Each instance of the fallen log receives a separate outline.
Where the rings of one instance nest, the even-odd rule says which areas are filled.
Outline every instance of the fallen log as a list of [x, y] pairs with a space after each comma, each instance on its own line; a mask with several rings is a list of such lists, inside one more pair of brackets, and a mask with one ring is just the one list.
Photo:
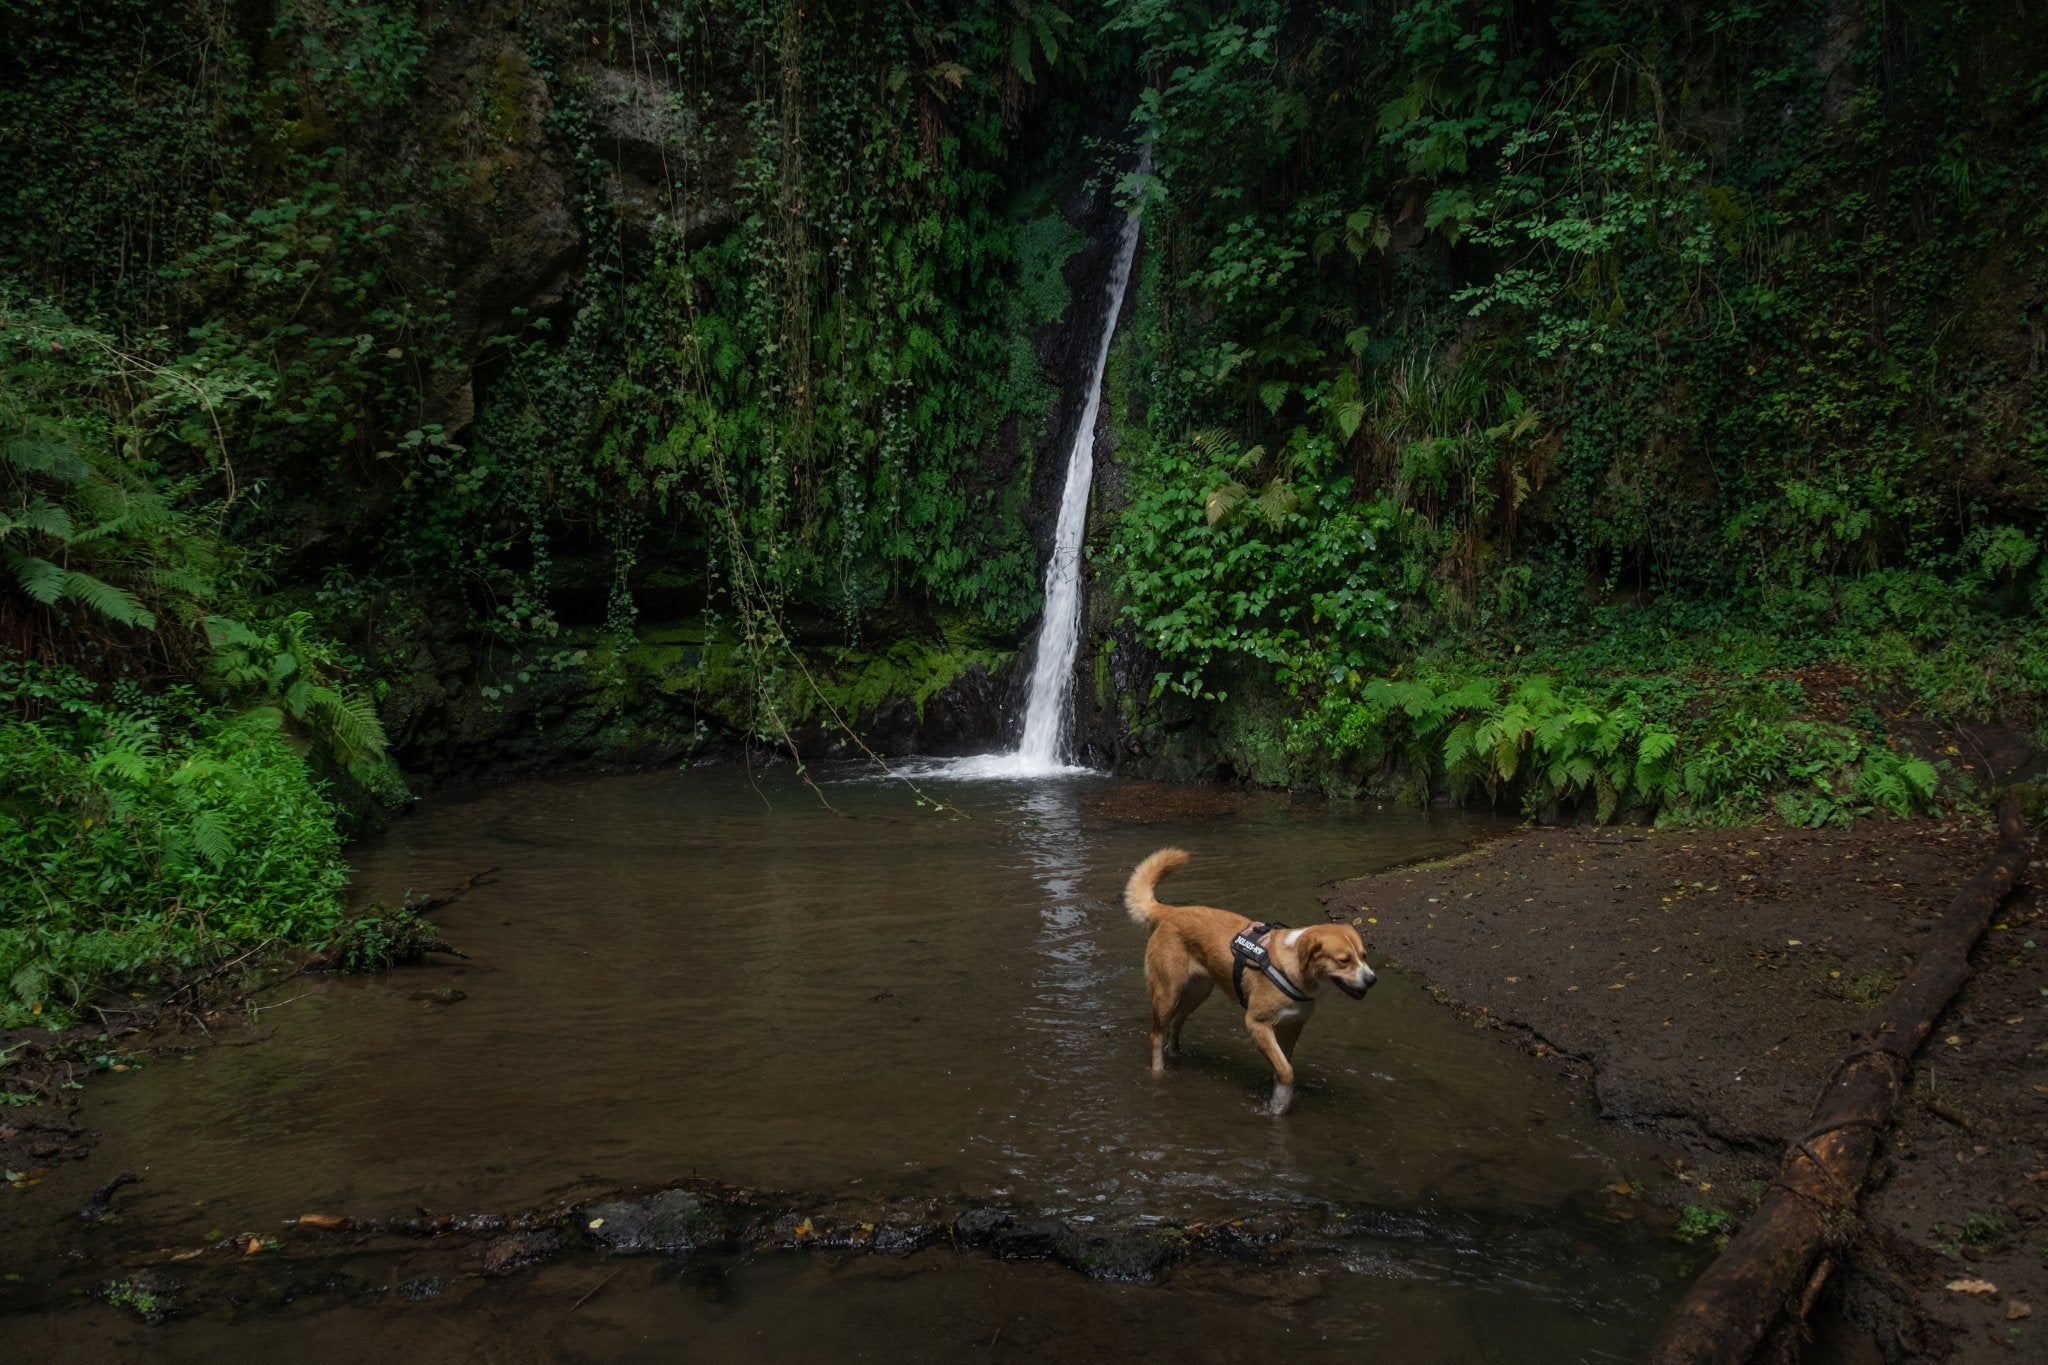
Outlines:
[[1778, 1175], [1752, 1217], [1693, 1285], [1665, 1322], [1647, 1357], [1651, 1365], [1744, 1365], [1780, 1315], [1804, 1315], [1816, 1257], [1846, 1241], [1872, 1160], [1896, 1112], [1910, 1061], [1947, 1006], [1972, 974], [1968, 955], [2019, 878], [2028, 850], [2017, 791], [2008, 791], [2000, 809], [1998, 847], [1992, 859], [1959, 888], [1933, 940], [1897, 988], [1858, 1030], [1824, 1086], [1804, 1133], [1789, 1145]]

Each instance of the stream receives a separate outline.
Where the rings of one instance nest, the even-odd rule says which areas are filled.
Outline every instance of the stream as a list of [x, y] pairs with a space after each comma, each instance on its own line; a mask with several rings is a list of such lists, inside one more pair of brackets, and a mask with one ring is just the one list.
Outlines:
[[[836, 1359], [1125, 1359], [1172, 1344], [1183, 1359], [1283, 1360], [1305, 1345], [1346, 1342], [1396, 1360], [1625, 1360], [1644, 1345], [1680, 1283], [1665, 1244], [1613, 1216], [1605, 1190], [1647, 1174], [1640, 1150], [1591, 1115], [1584, 1092], [1433, 1003], [1417, 982], [1386, 966], [1367, 1001], [1324, 1000], [1299, 1045], [1299, 1098], [1284, 1121], [1257, 1115], [1271, 1076], [1221, 992], [1187, 1026], [1184, 1061], [1161, 1083], [1148, 1075], [1141, 937], [1118, 899], [1132, 864], [1166, 842], [1195, 856], [1161, 894], [1302, 925], [1318, 917], [1317, 885], [1401, 862], [1456, 853], [1490, 831], [1483, 818], [1086, 778], [932, 783], [921, 808], [904, 786], [863, 777], [723, 767], [509, 785], [432, 801], [355, 854], [360, 894], [387, 901], [494, 872], [437, 920], [467, 957], [367, 978], [300, 977], [268, 993], [254, 1023], [92, 1084], [81, 1119], [102, 1134], [92, 1156], [9, 1198], [0, 1329], [26, 1360], [360, 1358], [385, 1349], [411, 1360]], [[421, 1248], [322, 1263], [351, 1290], [237, 1295], [215, 1286], [156, 1326], [90, 1292], [165, 1253], [321, 1210], [363, 1217], [535, 1209], [692, 1178], [822, 1195], [998, 1204], [1087, 1228], [1285, 1217], [1302, 1208], [1370, 1210], [1398, 1232], [1255, 1268], [1188, 1257], [1146, 1284], [1102, 1284], [1051, 1263], [1011, 1263], [941, 1244], [900, 1256], [777, 1252], [688, 1261], [573, 1259], [493, 1280]], [[77, 1215], [94, 1188], [123, 1168], [141, 1175], [99, 1224]]]

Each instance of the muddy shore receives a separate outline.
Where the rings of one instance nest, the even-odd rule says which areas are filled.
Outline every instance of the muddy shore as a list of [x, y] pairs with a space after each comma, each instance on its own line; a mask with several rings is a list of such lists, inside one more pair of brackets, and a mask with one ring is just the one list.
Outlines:
[[[1379, 958], [1421, 976], [1441, 1001], [1544, 1062], [1587, 1077], [1605, 1118], [1650, 1131], [1671, 1145], [1662, 1189], [1643, 1193], [1696, 1206], [1699, 1221], [1739, 1220], [1749, 1212], [1862, 1016], [1898, 982], [1957, 887], [1993, 850], [1989, 832], [1925, 822], [1864, 821], [1845, 831], [1536, 829], [1454, 859], [1333, 884], [1323, 898], [1332, 919], [1357, 922]], [[1978, 971], [1914, 1064], [1907, 1098], [1848, 1248], [1849, 1273], [1828, 1289], [1816, 1359], [2036, 1360], [2048, 1327], [2048, 941], [2038, 850], [2030, 871], [1972, 957]], [[1996, 1292], [1949, 1290], [1955, 1281], [1988, 1281]]]

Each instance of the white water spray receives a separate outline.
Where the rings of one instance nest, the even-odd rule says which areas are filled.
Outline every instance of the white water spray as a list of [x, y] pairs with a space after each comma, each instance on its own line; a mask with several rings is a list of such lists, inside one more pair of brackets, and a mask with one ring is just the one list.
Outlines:
[[[1079, 637], [1081, 597], [1081, 545], [1092, 483], [1094, 439], [1104, 377], [1115, 329], [1127, 289], [1139, 236], [1139, 215], [1133, 206], [1122, 226], [1106, 290], [1107, 308], [1089, 378], [1086, 399], [1071, 451], [1044, 587], [1045, 608], [1027, 695], [1024, 729], [1020, 745], [1014, 753], [982, 755], [948, 764], [949, 775], [1027, 777], [1077, 771], [1061, 761], [1067, 706]], [[1134, 175], [1140, 184], [1151, 170], [1150, 145], [1142, 153]]]

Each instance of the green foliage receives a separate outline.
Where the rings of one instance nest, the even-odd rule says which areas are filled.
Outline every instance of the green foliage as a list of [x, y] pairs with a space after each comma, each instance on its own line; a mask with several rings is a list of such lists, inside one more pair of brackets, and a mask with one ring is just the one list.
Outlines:
[[[1134, 115], [1156, 153], [1146, 231], [1164, 257], [1156, 387], [1116, 550], [1133, 620], [1167, 664], [1161, 682], [1206, 697], [1218, 659], [1234, 657], [1236, 687], [1278, 688], [1302, 716], [1296, 757], [1399, 762], [1468, 790], [1611, 809], [1634, 801], [1699, 818], [1749, 818], [1772, 809], [1802, 824], [1926, 806], [1935, 775], [1872, 732], [1785, 715], [1741, 729], [1740, 670], [1721, 650], [1731, 630], [1773, 669], [1833, 659], [1944, 714], [2035, 719], [2048, 685], [2048, 577], [2039, 554], [2048, 481], [2048, 384], [2016, 333], [2012, 299], [2048, 284], [2037, 194], [2048, 179], [2048, 92], [1999, 19], [1968, 6], [1840, 24], [1840, 7], [1796, 0], [1735, 7], [1680, 31], [1628, 0], [1541, 13], [1500, 0], [1440, 0], [1314, 11], [1257, 0], [1205, 7], [1118, 0], [1115, 24], [1141, 41], [1155, 80]], [[1373, 526], [1308, 576], [1275, 565], [1298, 552], [1305, 525], [1343, 513]], [[1377, 676], [1451, 696], [1476, 678], [1490, 697], [1441, 721], [1366, 691]], [[1380, 639], [1314, 602], [1348, 573], [1385, 597]], [[1675, 765], [1644, 786], [1634, 768], [1638, 732], [1677, 735]], [[1533, 673], [1524, 645], [1571, 665], [1546, 698], [1519, 698]], [[1896, 18], [1921, 46], [1903, 67], [1881, 60], [1878, 35]], [[1689, 712], [1633, 689], [1638, 680], [1688, 697]], [[1305, 449], [1317, 478], [1274, 480]], [[1605, 658], [1560, 643], [1606, 636]], [[1658, 667], [1698, 670], [1674, 692]], [[1624, 620], [1624, 594], [1659, 602]]]
[[[1898, 695], [1946, 715], [2027, 717], [2048, 690], [2048, 384], [2039, 365], [2048, 94], [2033, 63], [2042, 21], [1964, 6], [1883, 12], [1803, 0], [1709, 7], [1679, 25], [1643, 0], [1539, 8], [1496, 0], [1406, 0], [1372, 6], [1114, 0], [1097, 13], [1035, 0], [891, 9], [734, 0], [703, 6], [539, 7], [490, 63], [465, 57], [474, 16], [396, 4], [281, 3], [258, 14], [182, 3], [1, 1], [0, 263], [30, 292], [0, 300], [7, 368], [0, 390], [0, 602], [44, 658], [148, 658], [153, 678], [201, 683], [224, 708], [266, 707], [322, 773], [384, 783], [371, 704], [338, 637], [387, 664], [413, 651], [379, 608], [408, 595], [519, 647], [603, 618], [596, 687], [623, 694], [648, 587], [710, 627], [755, 734], [942, 673], [871, 634], [953, 613], [1012, 637], [1037, 605], [1023, 494], [1052, 399], [1030, 337], [1070, 304], [1061, 271], [1079, 242], [1045, 195], [1135, 90], [1132, 128], [1152, 141], [1139, 319], [1111, 367], [1124, 507], [1109, 555], [1133, 623], [1162, 660], [1155, 687], [1227, 712], [1213, 728], [1257, 737], [1259, 772], [1387, 766], [1491, 800], [1812, 822], [1927, 806], [1934, 774], [1892, 747], [1870, 699]], [[545, 199], [566, 173], [577, 250], [564, 292], [454, 299], [475, 233], [509, 185]], [[1863, 693], [1846, 720], [1787, 693], [1801, 668], [1845, 661]], [[616, 87], [630, 72], [634, 146], [656, 145], [664, 168], [626, 167]], [[857, 651], [811, 677], [818, 648]]]
[[0, 550], [12, 579], [7, 588], [89, 634], [108, 625], [153, 631], [163, 614], [189, 627], [215, 592], [220, 556], [214, 533], [184, 507], [191, 485], [151, 474], [153, 459], [178, 452], [219, 460], [214, 413], [251, 393], [236, 379], [204, 374], [124, 350], [103, 332], [72, 323], [58, 311], [0, 294]]
[[[1042, 89], [1076, 56], [1065, 12], [1045, 3], [971, 7], [943, 24], [892, 11], [744, 4], [658, 40], [638, 12], [590, 25], [590, 40], [651, 52], [677, 130], [695, 129], [729, 160], [731, 203], [711, 202], [712, 230], [682, 211], [655, 222], [643, 242], [594, 251], [571, 307], [547, 318], [522, 316], [474, 426], [460, 444], [420, 450], [402, 482], [391, 566], [409, 576], [458, 575], [488, 598], [492, 629], [509, 638], [554, 635], [563, 580], [578, 572], [602, 581], [607, 629], [626, 646], [637, 618], [636, 588], [651, 565], [673, 566], [738, 634], [757, 680], [786, 663], [786, 617], [832, 615], [855, 646], [876, 614], [906, 604], [969, 612], [1008, 633], [1035, 609], [1035, 565], [1022, 520], [1022, 491], [999, 447], [1027, 438], [1051, 400], [1022, 336], [1056, 317], [1066, 301], [1059, 271], [1078, 234], [1032, 198], [1013, 198], [998, 171], [1023, 85]], [[536, 29], [528, 53], [553, 99], [550, 131], [573, 155], [582, 230], [593, 244], [632, 241], [611, 190], [601, 83]], [[731, 46], [780, 76], [732, 106], [717, 69]], [[680, 164], [665, 193], [690, 195]]]
[[[428, 46], [414, 13], [414, 5], [355, 0], [341, 6], [319, 0], [286, 0], [277, 9], [270, 36], [298, 45], [289, 55], [291, 75], [306, 79], [316, 88], [344, 87], [344, 109], [360, 117], [398, 102], [417, 78]], [[279, 81], [289, 89], [290, 76]]]
[[105, 1301], [114, 1307], [127, 1309], [142, 1317], [147, 1318], [161, 1311], [164, 1306], [164, 1301], [161, 1295], [130, 1280], [116, 1280], [105, 1283], [102, 1291]]
[[1728, 1210], [1689, 1203], [1683, 1206], [1675, 1231], [1679, 1239], [1696, 1242], [1725, 1237], [1732, 1225], [1732, 1217]]
[[1481, 794], [1496, 805], [1513, 797], [1524, 811], [1584, 809], [1603, 822], [1631, 808], [1685, 822], [1724, 824], [1754, 821], [1774, 811], [1789, 823], [1820, 826], [1879, 811], [1901, 817], [1934, 807], [1939, 775], [1935, 767], [1849, 725], [1799, 718], [1797, 684], [1717, 680], [1711, 690], [1654, 678], [1615, 679], [1602, 686], [1570, 686], [1540, 672], [1508, 685], [1484, 676], [1436, 674], [1406, 679], [1373, 678], [1324, 693], [1319, 708], [1298, 721], [1291, 743], [1299, 757], [1332, 756], [1372, 765], [1399, 764], [1462, 795]]
[[1998, 1216], [1986, 1214], [1971, 1214], [1966, 1216], [1954, 1233], [1954, 1241], [1962, 1245], [1975, 1246], [1991, 1245], [2000, 1240], [2004, 1232], [2004, 1222]]
[[339, 971], [347, 972], [380, 971], [399, 963], [413, 962], [442, 947], [438, 928], [408, 904], [397, 907], [371, 906], [366, 912], [349, 917], [336, 926], [323, 948]]
[[204, 626], [213, 651], [208, 661], [208, 682], [224, 697], [252, 705], [246, 715], [266, 724], [289, 724], [308, 739], [329, 764], [365, 783], [375, 783], [387, 762], [385, 733], [369, 694], [342, 681], [338, 673], [350, 665], [333, 644], [314, 634], [312, 613], [299, 611], [254, 628], [226, 616], [209, 617]]
[[1357, 676], [1389, 629], [1391, 606], [1386, 568], [1373, 553], [1393, 514], [1387, 503], [1362, 505], [1351, 498], [1349, 477], [1327, 475], [1328, 441], [1297, 430], [1294, 440], [1272, 459], [1259, 447], [1241, 451], [1225, 433], [1196, 433], [1184, 442], [1155, 449], [1141, 468], [1147, 483], [1123, 515], [1114, 551], [1126, 567], [1119, 585], [1151, 641], [1180, 668], [1159, 674], [1156, 686], [1217, 701], [1228, 693], [1218, 676], [1233, 664], [1265, 665], [1289, 683], [1313, 686]]
[[267, 940], [317, 942], [339, 920], [346, 877], [334, 815], [303, 760], [279, 729], [277, 712], [258, 710], [231, 718], [201, 706], [188, 690], [144, 696], [128, 685], [103, 689], [72, 670], [0, 660], [0, 892], [0, 1027], [63, 1022], [98, 989], [195, 966]]

